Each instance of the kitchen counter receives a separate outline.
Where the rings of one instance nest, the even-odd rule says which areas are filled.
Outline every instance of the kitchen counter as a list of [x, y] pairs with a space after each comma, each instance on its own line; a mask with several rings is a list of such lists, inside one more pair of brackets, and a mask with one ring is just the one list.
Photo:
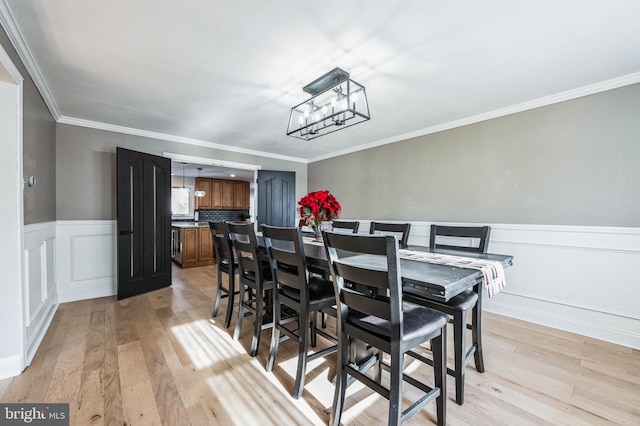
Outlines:
[[183, 268], [187, 268], [201, 266], [213, 265], [214, 261], [214, 250], [211, 233], [209, 227], [208, 222], [173, 222], [171, 231], [172, 243], [172, 259]]
[[175, 228], [185, 228], [204, 227], [209, 227], [209, 226], [208, 222], [172, 222], [171, 226]]

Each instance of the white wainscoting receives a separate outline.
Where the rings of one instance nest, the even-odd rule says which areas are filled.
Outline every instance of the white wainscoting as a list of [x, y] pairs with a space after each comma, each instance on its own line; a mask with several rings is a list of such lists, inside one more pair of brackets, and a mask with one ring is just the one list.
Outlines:
[[485, 304], [486, 310], [640, 349], [640, 277], [637, 272], [640, 261], [640, 228], [493, 225], [489, 251], [500, 253], [504, 252], [515, 256], [514, 267], [506, 269], [508, 287]]
[[[636, 265], [640, 265], [640, 228], [588, 227], [564, 226], [488, 224], [492, 227], [489, 251], [513, 255], [515, 259], [512, 267], [506, 269], [507, 286], [502, 292], [485, 302], [484, 308], [489, 311], [640, 349], [640, 281]], [[114, 295], [116, 291], [116, 221], [58, 221], [57, 243], [58, 295], [61, 302]], [[431, 222], [412, 222], [409, 244], [428, 245]], [[360, 220], [360, 233], [368, 233], [370, 221]]]
[[[488, 224], [492, 227], [488, 252], [514, 255], [514, 265], [506, 269], [507, 287], [491, 299], [485, 299], [484, 310], [596, 338], [634, 348], [640, 349], [640, 276], [638, 270], [640, 263], [640, 228], [588, 227], [566, 226]], [[430, 222], [412, 222], [409, 244], [429, 246]], [[370, 221], [361, 220], [359, 233], [368, 233]], [[472, 225], [461, 223], [447, 223], [451, 225]]]
[[99, 221], [95, 220], [87, 221], [57, 221], [58, 275], [58, 294], [60, 302], [67, 302], [115, 295], [117, 283], [116, 232], [116, 221], [111, 220]]
[[23, 256], [25, 276], [24, 283], [24, 292], [26, 336], [26, 365], [29, 365], [53, 318], [58, 306], [58, 298], [56, 282], [56, 222], [50, 222], [24, 226], [24, 252]]

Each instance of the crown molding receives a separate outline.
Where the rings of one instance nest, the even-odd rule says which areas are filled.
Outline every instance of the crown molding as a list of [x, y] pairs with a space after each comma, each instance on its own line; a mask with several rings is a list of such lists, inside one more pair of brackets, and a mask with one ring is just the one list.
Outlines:
[[57, 121], [58, 123], [71, 125], [126, 134], [179, 143], [244, 154], [270, 158], [307, 164], [308, 160], [302, 158], [287, 156], [254, 150], [235, 147], [227, 145], [172, 135], [148, 131], [140, 129], [121, 126], [64, 116], [61, 116]]
[[515, 105], [461, 119], [375, 141], [309, 159], [300, 158], [241, 148], [178, 136], [164, 134], [138, 129], [64, 116], [60, 112], [51, 92], [21, 33], [5, 0], [0, 0], [0, 22], [28, 72], [34, 82], [56, 122], [61, 123], [157, 139], [227, 151], [307, 164], [380, 146], [439, 132], [558, 103], [614, 89], [633, 84], [640, 83], [640, 72], [612, 79]]
[[35, 84], [54, 119], [57, 121], [61, 115], [56, 103], [50, 90], [22, 35], [5, 0], [0, 0], [0, 22], [21, 60]]
[[5, 0], [0, 0], [0, 22], [24, 65], [40, 93], [55, 121], [59, 123], [79, 126], [157, 139], [227, 151], [276, 159], [301, 163], [307, 163], [306, 159], [241, 148], [177, 136], [164, 134], [104, 123], [64, 116], [61, 113], [46, 82], [25, 41]]
[[559, 93], [545, 97], [473, 116], [445, 123], [419, 130], [364, 144], [309, 159], [307, 163], [311, 163], [368, 149], [447, 130], [517, 113], [574, 99], [634, 84], [640, 83], [640, 72], [638, 72], [606, 81]]

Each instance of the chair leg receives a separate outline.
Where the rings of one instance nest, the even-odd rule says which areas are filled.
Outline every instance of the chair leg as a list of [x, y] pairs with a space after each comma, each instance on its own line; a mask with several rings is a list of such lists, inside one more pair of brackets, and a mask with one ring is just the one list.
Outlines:
[[264, 299], [262, 291], [257, 290], [256, 293], [254, 327], [254, 331], [251, 345], [250, 356], [255, 357], [257, 353], [259, 345], [262, 328], [263, 317], [264, 313]]
[[329, 424], [336, 426], [340, 424], [341, 415], [344, 408], [344, 402], [347, 385], [347, 374], [344, 368], [349, 362], [349, 357], [350, 343], [347, 338], [347, 336], [338, 334], [338, 349], [336, 381], [333, 404]]
[[481, 327], [481, 310], [476, 303], [476, 306], [472, 310], [472, 322], [471, 326], [472, 334], [472, 342], [476, 349], [474, 355], [476, 370], [481, 373], [484, 373], [485, 369], [484, 364], [482, 344]]
[[467, 311], [463, 311], [456, 313], [453, 317], [454, 351], [454, 372], [456, 395], [456, 403], [460, 405], [464, 404], [464, 389], [466, 362], [466, 317]]
[[[214, 304], [213, 312], [212, 313], [212, 317], [216, 317], [220, 306], [222, 293], [222, 273], [218, 267], [217, 274], [217, 289], [216, 296]], [[225, 327], [229, 327], [226, 324]]]
[[317, 335], [316, 331], [318, 316], [318, 312], [316, 311], [312, 313], [311, 314], [311, 347], [315, 347], [317, 343]]
[[279, 328], [281, 312], [281, 307], [276, 293], [274, 290], [273, 301], [273, 318], [272, 335], [270, 347], [270, 353], [266, 368], [268, 372], [272, 371], [275, 363], [275, 359], [277, 354], [280, 337], [280, 330]]
[[382, 363], [384, 354], [381, 350], [376, 350], [375, 355], [373, 356], [375, 356], [377, 360], [374, 367], [374, 377], [376, 382], [380, 384], [381, 383], [382, 373], [383, 368], [382, 367]]
[[[309, 316], [309, 312], [300, 312], [300, 318], [298, 334], [298, 341], [299, 345], [298, 352], [298, 361], [293, 396], [295, 399], [299, 399], [302, 395], [304, 387], [304, 383], [307, 359], [308, 343], [309, 345], [308, 338], [311, 333], [308, 321]], [[302, 322], [303, 319], [305, 323]]]
[[434, 377], [434, 388], [440, 388], [440, 394], [436, 399], [437, 424], [440, 426], [444, 426], [446, 423], [446, 401], [447, 397], [446, 386], [447, 373], [446, 360], [446, 323], [440, 335], [432, 340], [431, 343], [433, 357]]
[[228, 301], [228, 306], [226, 315], [225, 320], [224, 327], [227, 328], [229, 327], [231, 322], [234, 304], [235, 298], [235, 275], [232, 270], [228, 277], [228, 291], [227, 295]]
[[403, 358], [397, 349], [392, 348], [391, 352], [390, 367], [389, 399], [388, 425], [397, 425], [401, 424], [402, 406], [402, 366]]
[[244, 311], [245, 301], [244, 297], [245, 287], [243, 283], [239, 283], [240, 289], [239, 294], [238, 315], [235, 329], [233, 339], [237, 341], [239, 338], [241, 331], [244, 315]]

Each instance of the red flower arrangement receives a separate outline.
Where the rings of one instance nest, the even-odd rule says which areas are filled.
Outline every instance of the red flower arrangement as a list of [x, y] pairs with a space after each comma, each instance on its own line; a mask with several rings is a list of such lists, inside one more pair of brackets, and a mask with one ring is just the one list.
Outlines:
[[301, 218], [298, 226], [309, 226], [315, 230], [321, 225], [323, 221], [330, 221], [339, 218], [341, 211], [341, 205], [329, 191], [325, 190], [318, 190], [320, 191], [310, 192], [299, 201]]

